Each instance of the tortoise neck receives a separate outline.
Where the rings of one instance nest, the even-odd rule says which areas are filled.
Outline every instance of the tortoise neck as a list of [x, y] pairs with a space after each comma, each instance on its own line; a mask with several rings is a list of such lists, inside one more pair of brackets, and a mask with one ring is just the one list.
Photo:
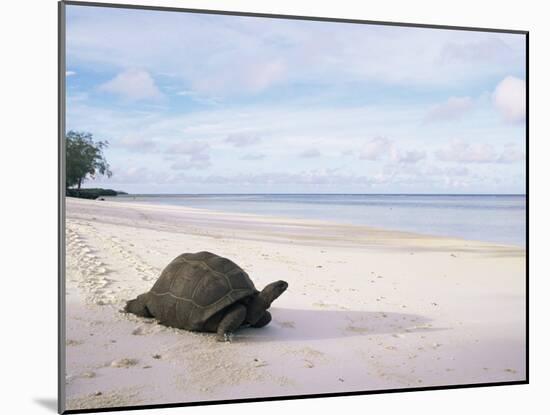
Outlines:
[[258, 294], [253, 297], [251, 304], [252, 305], [256, 308], [265, 310], [270, 307], [271, 303], [267, 297], [264, 292], [259, 292]]
[[251, 324], [255, 324], [263, 315], [267, 309], [271, 305], [264, 297], [261, 292], [260, 292], [253, 297], [248, 305], [247, 310], [247, 316], [246, 320]]

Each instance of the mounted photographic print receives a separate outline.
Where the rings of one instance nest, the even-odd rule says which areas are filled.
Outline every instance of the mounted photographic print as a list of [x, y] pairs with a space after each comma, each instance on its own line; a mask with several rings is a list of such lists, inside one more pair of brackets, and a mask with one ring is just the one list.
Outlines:
[[258, 14], [64, 2], [60, 4], [60, 355], [59, 412], [73, 412], [420, 390], [482, 385], [527, 384], [527, 75], [528, 32]]

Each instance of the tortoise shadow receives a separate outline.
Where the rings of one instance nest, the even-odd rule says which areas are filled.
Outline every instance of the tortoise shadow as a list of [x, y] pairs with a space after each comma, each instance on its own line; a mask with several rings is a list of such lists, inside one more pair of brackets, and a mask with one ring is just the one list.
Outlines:
[[278, 308], [270, 309], [273, 319], [269, 325], [260, 329], [250, 328], [244, 328], [234, 333], [235, 341], [249, 342], [303, 341], [308, 340], [334, 339], [357, 336], [367, 336], [379, 334], [387, 334], [412, 333], [447, 330], [449, 328], [438, 328], [430, 326], [431, 319], [417, 314], [373, 311], [331, 310], [321, 310]]

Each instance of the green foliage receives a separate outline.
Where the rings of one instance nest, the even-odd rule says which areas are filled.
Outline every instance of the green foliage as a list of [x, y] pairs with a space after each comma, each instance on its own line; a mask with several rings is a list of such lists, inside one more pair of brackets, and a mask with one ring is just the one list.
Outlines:
[[91, 133], [83, 132], [69, 131], [66, 136], [66, 186], [67, 188], [76, 186], [79, 190], [83, 181], [89, 179], [94, 179], [97, 174], [105, 175], [111, 177], [112, 173], [108, 164], [103, 154], [103, 149], [108, 146], [108, 141], [94, 141], [93, 137]]
[[76, 197], [88, 199], [96, 199], [103, 196], [116, 196], [122, 194], [127, 194], [126, 192], [118, 191], [110, 189], [97, 188], [69, 189], [66, 189], [66, 196], [72, 197]]

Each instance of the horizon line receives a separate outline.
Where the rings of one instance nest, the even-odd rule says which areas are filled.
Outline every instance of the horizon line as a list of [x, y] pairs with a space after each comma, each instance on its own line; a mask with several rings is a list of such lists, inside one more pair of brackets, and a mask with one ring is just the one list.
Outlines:
[[[145, 193], [131, 193], [120, 190], [114, 190], [118, 192], [123, 192], [127, 195], [132, 196], [190, 196], [201, 195], [205, 196], [212, 195], [341, 195], [349, 195], [366, 196], [370, 195], [375, 196], [393, 196], [391, 195], [400, 196], [527, 196], [527, 193], [347, 193], [304, 193], [300, 192], [268, 193], [257, 192], [253, 193], [233, 193], [229, 192], [223, 193]], [[86, 188], [80, 189], [85, 190]]]

